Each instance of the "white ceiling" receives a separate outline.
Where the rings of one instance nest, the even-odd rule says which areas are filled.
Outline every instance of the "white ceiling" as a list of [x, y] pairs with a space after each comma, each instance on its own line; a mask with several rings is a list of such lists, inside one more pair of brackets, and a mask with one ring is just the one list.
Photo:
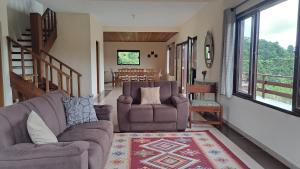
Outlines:
[[181, 25], [187, 21], [209, 2], [213, 1], [215, 0], [37, 0], [46, 6], [56, 11], [61, 12], [70, 12], [89, 13], [93, 15], [105, 26], [119, 26], [142, 27], [176, 27]]

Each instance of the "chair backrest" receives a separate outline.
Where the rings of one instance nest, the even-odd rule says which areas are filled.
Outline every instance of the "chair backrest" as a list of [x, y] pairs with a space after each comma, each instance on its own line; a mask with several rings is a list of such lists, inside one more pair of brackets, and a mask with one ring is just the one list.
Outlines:
[[170, 104], [171, 102], [171, 96], [173, 96], [178, 95], [178, 91], [177, 82], [175, 81], [157, 81], [153, 82], [124, 82], [123, 85], [123, 95], [127, 96], [131, 96], [133, 99], [133, 104], [140, 104], [141, 102], [141, 92], [140, 88], [143, 87], [160, 87], [160, 99], [162, 104]]
[[217, 87], [216, 83], [211, 83], [213, 84], [201, 84], [187, 85], [187, 92], [188, 94], [199, 93], [217, 93]]
[[43, 96], [34, 98], [11, 106], [0, 108], [0, 149], [9, 146], [20, 143], [30, 143], [31, 141], [27, 131], [27, 118], [29, 114], [32, 110], [36, 112], [45, 122], [50, 129], [56, 136], [63, 132], [66, 128], [66, 120], [64, 108], [62, 101], [62, 98], [66, 96], [64, 92], [60, 91], [55, 91]]

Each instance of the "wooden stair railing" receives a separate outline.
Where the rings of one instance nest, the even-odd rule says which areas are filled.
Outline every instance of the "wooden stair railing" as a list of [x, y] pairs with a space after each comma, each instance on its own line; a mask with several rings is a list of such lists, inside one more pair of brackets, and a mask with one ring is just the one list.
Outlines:
[[[41, 79], [45, 79], [45, 87], [44, 91], [49, 93], [50, 89], [50, 83], [58, 86], [58, 89], [63, 90], [68, 94], [71, 95], [71, 90], [72, 92], [71, 85], [73, 80], [71, 76], [62, 71], [62, 69], [57, 67], [32, 51], [24, 47], [20, 44], [9, 37], [7, 37], [8, 48], [9, 64], [9, 69], [13, 74], [12, 57], [12, 46], [18, 46], [21, 50], [20, 54], [21, 66], [21, 76], [24, 81], [25, 79], [25, 70], [24, 57], [24, 53], [30, 54], [32, 56], [33, 68], [33, 81], [29, 83], [33, 83], [36, 88], [39, 88], [39, 83]], [[45, 72], [42, 74], [38, 74], [38, 63], [42, 63], [44, 67]], [[21, 92], [26, 92], [24, 91], [18, 91]], [[62, 83], [65, 82], [65, 85]], [[57, 73], [53, 73], [53, 71], [55, 72]], [[31, 90], [30, 88], [27, 90]], [[13, 80], [12, 83], [14, 83]], [[80, 94], [79, 92], [78, 95]]]
[[[57, 37], [57, 26], [56, 13], [50, 9], [48, 7], [42, 16], [38, 13], [30, 13], [30, 23], [32, 38], [32, 51], [42, 57], [44, 56], [40, 54], [42, 49], [43, 50], [47, 52], [50, 50], [54, 43]], [[40, 76], [44, 73], [44, 69], [42, 69], [46, 66], [44, 65], [40, 62], [38, 62], [37, 65], [38, 69], [38, 73]]]
[[30, 23], [32, 35], [32, 48], [34, 53], [40, 54], [41, 50], [43, 50], [47, 52], [50, 50], [54, 43], [57, 37], [57, 24], [56, 13], [50, 9], [48, 7], [42, 16], [38, 13], [31, 13], [30, 16]]
[[[71, 89], [70, 94], [73, 95], [74, 93], [73, 83], [75, 80], [76, 78], [77, 84], [77, 94], [79, 97], [81, 92], [80, 85], [80, 79], [82, 75], [82, 74], [77, 71], [71, 67], [60, 60], [53, 56], [47, 52], [43, 50], [41, 51], [43, 55], [44, 57], [45, 55], [45, 60], [47, 60], [50, 64], [59, 66], [60, 71], [61, 71], [69, 75], [72, 80], [70, 86]], [[53, 72], [52, 68], [50, 68], [49, 72], [52, 77]], [[51, 80], [52, 82], [52, 78], [51, 76]], [[61, 76], [60, 78], [62, 78]]]

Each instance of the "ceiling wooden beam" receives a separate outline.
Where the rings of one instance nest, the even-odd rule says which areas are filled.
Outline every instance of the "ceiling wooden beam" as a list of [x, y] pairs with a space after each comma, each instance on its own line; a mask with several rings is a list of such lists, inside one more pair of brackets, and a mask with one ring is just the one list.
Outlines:
[[166, 42], [170, 39], [175, 35], [178, 33], [176, 32], [104, 32], [104, 42]]

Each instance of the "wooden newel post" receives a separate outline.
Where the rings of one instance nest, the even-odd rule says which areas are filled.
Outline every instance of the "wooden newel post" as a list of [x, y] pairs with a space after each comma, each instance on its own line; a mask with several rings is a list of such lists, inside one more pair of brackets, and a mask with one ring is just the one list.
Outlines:
[[[38, 13], [31, 13], [30, 16], [30, 21], [32, 37], [32, 51], [39, 56], [41, 56], [41, 51], [43, 47], [43, 35], [42, 20], [42, 16]], [[38, 75], [41, 80], [43, 77], [44, 68], [43, 63], [39, 60], [37, 64]]]

